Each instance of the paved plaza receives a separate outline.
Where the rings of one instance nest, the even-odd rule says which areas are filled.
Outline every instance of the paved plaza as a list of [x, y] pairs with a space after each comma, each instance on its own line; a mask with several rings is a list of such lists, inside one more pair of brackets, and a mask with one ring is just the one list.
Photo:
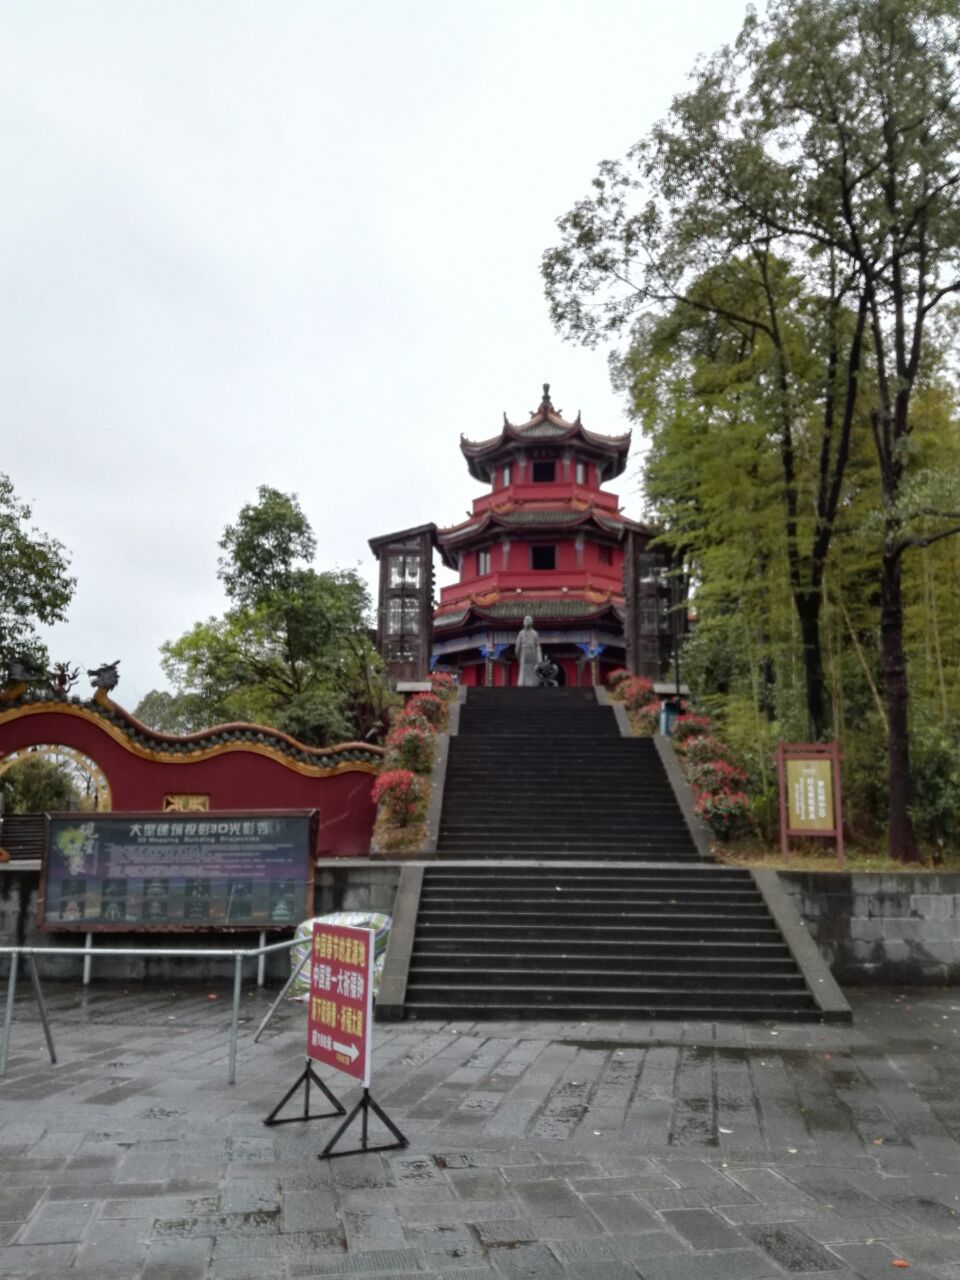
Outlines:
[[[382, 1280], [783, 1280], [876, 1280], [904, 1273], [916, 1280], [960, 1280], [960, 992], [852, 992], [853, 1028], [781, 1024], [604, 1023], [401, 1023], [378, 1028], [373, 1094], [409, 1138], [408, 1149], [321, 1162], [316, 1157], [335, 1127], [330, 1119], [266, 1129], [262, 1121], [303, 1068], [305, 1007], [286, 1004], [258, 1045], [251, 1041], [270, 994], [244, 990], [237, 1086], [226, 1085], [230, 999], [228, 989], [52, 985], [47, 991], [60, 1063], [50, 1067], [27, 981], [17, 1002], [7, 1077], [0, 1084], [0, 1277], [236, 1280], [344, 1275]], [[324, 1076], [349, 1106], [359, 1091], [346, 1077]]]

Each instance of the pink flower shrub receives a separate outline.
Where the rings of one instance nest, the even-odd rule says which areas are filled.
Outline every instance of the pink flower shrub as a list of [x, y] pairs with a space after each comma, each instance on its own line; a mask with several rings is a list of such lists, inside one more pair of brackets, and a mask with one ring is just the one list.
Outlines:
[[428, 774], [432, 768], [434, 749], [434, 735], [429, 729], [425, 730], [408, 724], [399, 724], [390, 734], [386, 740], [387, 760], [389, 764], [421, 774]]
[[636, 728], [643, 734], [651, 734], [656, 732], [659, 723], [660, 705], [658, 701], [654, 700], [638, 708], [628, 708], [631, 720]]
[[393, 715], [393, 724], [394, 730], [401, 727], [420, 730], [425, 733], [433, 733], [434, 729], [430, 721], [420, 711], [411, 711], [408, 707]]
[[433, 692], [442, 698], [450, 700], [456, 695], [457, 685], [453, 675], [447, 672], [433, 672], [430, 677]]
[[749, 798], [741, 791], [730, 792], [722, 791], [716, 794], [706, 793], [699, 796], [695, 803], [695, 811], [719, 840], [729, 840], [750, 832], [754, 826]]
[[407, 769], [393, 769], [381, 773], [377, 778], [373, 788], [372, 799], [375, 805], [384, 805], [394, 825], [405, 826], [416, 820], [424, 813], [425, 795], [422, 781]]
[[631, 711], [638, 711], [649, 704], [653, 696], [653, 686], [651, 681], [643, 677], [633, 676], [621, 683], [619, 687], [619, 693], [627, 709]]
[[676, 743], [692, 737], [710, 735], [711, 723], [709, 717], [693, 714], [684, 714], [676, 717], [673, 724], [672, 735]]
[[623, 667], [612, 670], [606, 677], [606, 682], [611, 690], [616, 690], [625, 681], [631, 678], [629, 672]]
[[416, 715], [422, 715], [435, 729], [442, 725], [446, 714], [446, 704], [436, 693], [421, 692], [412, 697], [404, 710], [405, 716]]
[[730, 748], [720, 740], [712, 736], [700, 735], [683, 740], [683, 752], [685, 763], [685, 769], [688, 773], [693, 766], [719, 760], [723, 760], [730, 764], [736, 766], [737, 762]]
[[686, 771], [688, 781], [697, 792], [715, 794], [722, 792], [740, 792], [747, 784], [747, 775], [742, 768], [723, 759], [713, 759], [689, 764]]

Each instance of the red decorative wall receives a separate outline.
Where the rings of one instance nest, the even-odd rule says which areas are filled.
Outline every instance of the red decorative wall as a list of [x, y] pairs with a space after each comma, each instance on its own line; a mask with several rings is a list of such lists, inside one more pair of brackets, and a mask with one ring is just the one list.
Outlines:
[[[85, 754], [103, 770], [111, 789], [113, 811], [162, 811], [165, 795], [173, 793], [207, 794], [211, 810], [318, 808], [320, 816], [317, 853], [321, 856], [355, 856], [368, 854], [375, 811], [370, 796], [377, 766], [366, 763], [345, 761], [322, 773], [283, 759], [267, 745], [230, 743], [205, 748], [196, 760], [170, 756], [125, 742], [117, 730], [101, 721], [96, 711], [82, 706], [39, 707], [35, 704], [0, 712], [0, 758], [31, 745], [52, 744], [71, 747]], [[156, 734], [157, 741], [191, 743], [191, 739], [176, 739]], [[329, 748], [334, 755], [344, 749]], [[364, 748], [369, 755], [377, 749]]]

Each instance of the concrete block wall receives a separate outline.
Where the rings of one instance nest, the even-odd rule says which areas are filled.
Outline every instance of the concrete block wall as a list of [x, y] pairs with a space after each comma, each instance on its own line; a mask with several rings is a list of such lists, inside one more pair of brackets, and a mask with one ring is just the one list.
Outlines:
[[898, 874], [781, 871], [780, 878], [838, 981], [850, 985], [948, 985], [960, 983], [960, 873], [903, 872]]

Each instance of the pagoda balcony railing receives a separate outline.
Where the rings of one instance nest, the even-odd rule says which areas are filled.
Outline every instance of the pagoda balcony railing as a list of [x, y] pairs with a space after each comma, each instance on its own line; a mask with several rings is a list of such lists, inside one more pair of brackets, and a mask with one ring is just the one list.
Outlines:
[[619, 510], [619, 499], [617, 495], [602, 490], [592, 485], [578, 484], [572, 481], [557, 480], [549, 483], [516, 482], [475, 499], [473, 505], [474, 514], [480, 514], [492, 506], [499, 505], [509, 500], [524, 502], [560, 502], [576, 500], [592, 503], [599, 508], [615, 512]]
[[444, 605], [497, 591], [504, 595], [544, 591], [552, 594], [565, 589], [574, 595], [587, 589], [599, 591], [612, 591], [621, 595], [623, 590], [622, 574], [617, 568], [606, 572], [595, 566], [588, 569], [564, 568], [549, 570], [532, 570], [528, 568], [494, 572], [441, 588], [440, 602]]

